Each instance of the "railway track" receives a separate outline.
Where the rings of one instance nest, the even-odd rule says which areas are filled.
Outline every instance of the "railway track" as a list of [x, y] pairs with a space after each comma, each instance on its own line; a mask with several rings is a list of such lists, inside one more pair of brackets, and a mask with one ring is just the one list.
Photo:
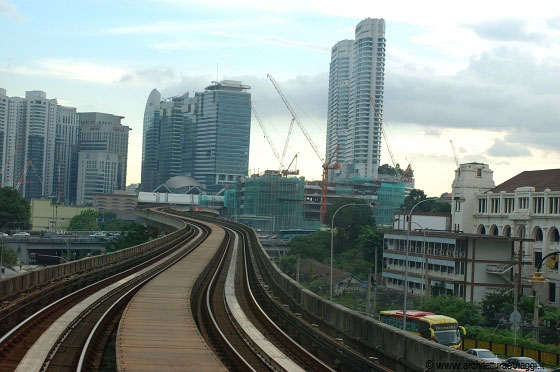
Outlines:
[[223, 248], [222, 256], [211, 279], [207, 282], [202, 291], [204, 295], [199, 297], [197, 305], [198, 324], [202, 334], [229, 370], [240, 371], [333, 371], [330, 368], [298, 344], [285, 333], [269, 318], [256, 301], [248, 281], [247, 246], [243, 233], [232, 228], [225, 227], [228, 238]]
[[[346, 346], [336, 339], [319, 330], [317, 326], [306, 322], [300, 314], [291, 311], [272, 294], [262, 276], [253, 250], [258, 242], [251, 237], [250, 228], [213, 218], [202, 218], [208, 221], [219, 224], [233, 233], [239, 235], [243, 248], [243, 254], [238, 266], [238, 270], [244, 270], [244, 275], [238, 273], [243, 280], [236, 280], [236, 284], [245, 280], [245, 284], [236, 286], [237, 297], [244, 311], [259, 331], [263, 334], [280, 350], [290, 359], [297, 363], [300, 369], [311, 371], [329, 370], [344, 371], [369, 371], [390, 372], [392, 370], [378, 363], [375, 358], [369, 358]], [[272, 366], [276, 370], [283, 370], [277, 366]]]
[[[119, 367], [119, 350], [112, 344], [123, 313], [131, 300], [146, 284], [180, 262], [171, 272], [171, 278], [183, 272], [176, 267], [188, 267], [189, 262], [197, 262], [205, 267], [195, 278], [188, 281], [193, 291], [190, 296], [190, 309], [199, 331], [192, 325], [195, 334], [199, 333], [229, 371], [344, 371], [348, 370], [387, 371], [355, 352], [346, 349], [308, 324], [302, 323], [303, 331], [295, 334], [285, 327], [287, 323], [297, 324], [297, 315], [283, 308], [268, 291], [255, 256], [255, 241], [249, 229], [240, 225], [217, 219], [195, 219], [174, 214], [191, 227], [189, 231], [168, 245], [163, 252], [140, 265], [69, 294], [33, 314], [0, 338], [0, 371], [112, 371]], [[208, 251], [206, 261], [187, 257], [210, 236], [217, 224], [226, 232], [210, 240], [222, 243], [217, 251]], [[173, 335], [167, 335], [163, 342], [173, 345]], [[151, 370], [161, 370], [161, 366], [154, 362]], [[295, 340], [304, 341], [305, 348]], [[215, 243], [203, 243], [217, 248]], [[158, 277], [157, 281], [166, 283], [164, 279]], [[132, 323], [132, 331], [139, 324]], [[195, 257], [204, 257], [196, 252]]]
[[[169, 245], [164, 252], [139, 265], [66, 296], [30, 316], [3, 336], [0, 340], [0, 371], [54, 370], [58, 371], [75, 370], [82, 354], [82, 350], [90, 331], [96, 324], [102, 314], [118, 315], [124, 300], [130, 297], [139, 287], [177, 260], [188, 254], [190, 250], [184, 251], [180, 249], [191, 240], [202, 240], [209, 232], [199, 228], [192, 229]], [[92, 354], [100, 355], [99, 349], [92, 346], [102, 338], [108, 339], [98, 333], [96, 337], [91, 337], [88, 347]], [[36, 355], [45, 355], [41, 365], [37, 369]], [[96, 331], [107, 330], [108, 322], [104, 327], [96, 327]], [[89, 362], [93, 357], [84, 356], [84, 361]], [[28, 353], [34, 358], [25, 358]], [[110, 307], [112, 312], [106, 313]]]

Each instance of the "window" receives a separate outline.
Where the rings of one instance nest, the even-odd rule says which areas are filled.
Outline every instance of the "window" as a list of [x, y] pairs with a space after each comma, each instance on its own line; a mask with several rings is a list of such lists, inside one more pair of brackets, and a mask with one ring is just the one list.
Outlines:
[[540, 263], [542, 259], [542, 252], [534, 252], [534, 267], [537, 268]]
[[500, 212], [500, 199], [498, 198], [492, 198], [491, 201], [491, 213], [492, 213], [496, 214]]
[[514, 198], [504, 198], [504, 213], [512, 213], [514, 209]]
[[559, 206], [560, 198], [558, 197], [550, 197], [549, 199], [548, 197], [549, 203], [549, 214], [559, 214], [560, 212]]
[[487, 201], [484, 197], [484, 199], [478, 199], [478, 213], [486, 213], [487, 209]]
[[518, 203], [517, 207], [519, 207], [516, 209], [528, 209], [528, 202], [529, 198], [527, 197], [519, 197], [518, 199]]
[[455, 210], [456, 212], [460, 212], [461, 208], [461, 203], [459, 201], [455, 201]]
[[538, 214], [544, 214], [544, 197], [534, 197], [533, 200], [533, 213]]
[[556, 292], [556, 284], [551, 282], [549, 282], [549, 301], [551, 302], [555, 302]]
[[476, 175], [477, 177], [481, 177], [481, 169], [477, 169]]

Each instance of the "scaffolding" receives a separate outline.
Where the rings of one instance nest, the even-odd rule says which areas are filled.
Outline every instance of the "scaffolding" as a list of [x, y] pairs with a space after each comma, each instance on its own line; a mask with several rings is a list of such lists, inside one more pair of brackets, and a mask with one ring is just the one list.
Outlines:
[[320, 229], [320, 222], [305, 220], [303, 214], [305, 179], [301, 177], [283, 177], [275, 172], [265, 172], [264, 175], [250, 177], [238, 182], [234, 190], [235, 198], [229, 193], [225, 194], [224, 202], [230, 212], [231, 218], [247, 224], [257, 230], [276, 232], [281, 230], [298, 229]]
[[394, 184], [390, 183], [381, 183], [378, 193], [378, 198], [379, 206], [376, 217], [376, 223], [380, 225], [392, 225], [393, 213], [398, 211], [404, 200], [405, 196], [405, 186], [401, 183]]

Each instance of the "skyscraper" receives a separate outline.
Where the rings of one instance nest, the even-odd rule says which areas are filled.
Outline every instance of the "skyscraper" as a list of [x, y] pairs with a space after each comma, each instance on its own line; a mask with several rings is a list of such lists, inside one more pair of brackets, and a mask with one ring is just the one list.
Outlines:
[[244, 85], [239, 81], [226, 80], [214, 83], [206, 88], [204, 92], [195, 94], [197, 98], [195, 156], [194, 178], [207, 186], [230, 184], [240, 177], [247, 175], [249, 154], [251, 113], [251, 96], [249, 92], [250, 86]]
[[79, 126], [78, 115], [75, 108], [62, 106], [58, 105], [57, 110], [54, 157], [54, 171], [52, 191], [57, 200], [66, 204], [75, 203], [76, 174], [77, 170], [78, 142]]
[[150, 192], [154, 190], [159, 184], [158, 170], [159, 158], [160, 114], [160, 108], [161, 94], [157, 89], [153, 89], [150, 94], [147, 101], [144, 114], [143, 125], [142, 163], [141, 166], [141, 191]]
[[333, 173], [333, 178], [365, 177], [372, 179], [377, 178], [377, 170], [380, 161], [381, 139], [381, 122], [383, 110], [383, 96], [385, 53], [385, 20], [366, 18], [357, 25], [355, 31], [355, 40], [343, 40], [334, 45], [331, 51], [329, 79], [326, 153], [326, 159], [330, 158], [338, 146], [338, 159], [343, 168]]
[[80, 130], [79, 135], [77, 185], [77, 204], [89, 204], [93, 202], [93, 193], [102, 193], [109, 194], [116, 190], [124, 190], [126, 186], [126, 180], [129, 127], [121, 124], [121, 120], [125, 117], [104, 113], [91, 112], [87, 113], [79, 113]]
[[210, 187], [218, 188], [222, 185], [232, 183], [241, 176], [247, 175], [248, 165], [251, 114], [251, 97], [247, 90], [251, 88], [236, 81], [225, 80], [220, 82], [214, 82], [202, 92], [196, 93], [193, 98], [187, 94], [162, 100], [158, 91], [154, 89], [150, 94], [146, 106], [144, 117], [142, 168], [142, 190], [151, 192], [158, 186], [166, 182], [169, 178], [180, 175], [193, 176], [197, 181]]

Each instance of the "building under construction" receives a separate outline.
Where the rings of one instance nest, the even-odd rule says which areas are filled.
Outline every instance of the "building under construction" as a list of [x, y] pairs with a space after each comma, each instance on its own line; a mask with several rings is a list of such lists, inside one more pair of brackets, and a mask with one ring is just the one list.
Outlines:
[[283, 177], [278, 171], [267, 171], [261, 175], [255, 175], [239, 180], [236, 184], [234, 189], [227, 190], [224, 196], [224, 204], [227, 208], [230, 218], [246, 224], [257, 230], [272, 232], [291, 229], [320, 229], [320, 220], [308, 220], [304, 218], [304, 200], [305, 181], [304, 177]]

